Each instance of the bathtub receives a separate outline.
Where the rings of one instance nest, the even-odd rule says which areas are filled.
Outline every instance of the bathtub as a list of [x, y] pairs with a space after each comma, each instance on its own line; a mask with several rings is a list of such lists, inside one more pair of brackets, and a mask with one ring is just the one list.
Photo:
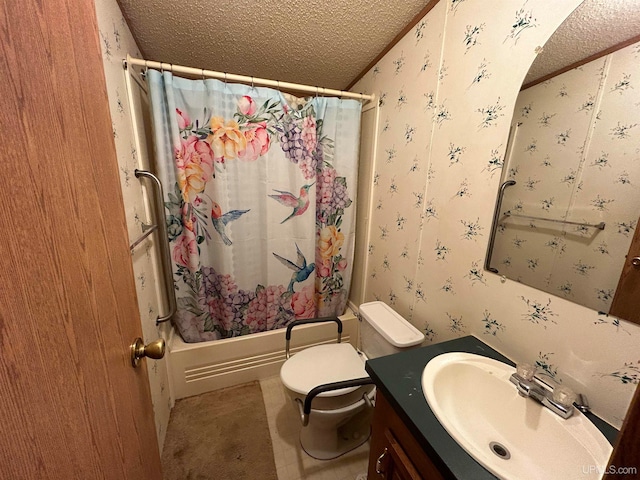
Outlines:
[[[173, 328], [168, 341], [169, 359], [169, 374], [174, 398], [179, 399], [277, 375], [285, 358], [285, 329], [281, 329], [222, 340], [194, 343], [186, 343]], [[294, 353], [310, 346], [335, 342], [337, 336], [336, 323], [304, 325], [293, 329], [290, 352]], [[358, 330], [358, 319], [348, 307], [346, 314], [339, 317], [343, 323], [342, 341], [357, 346]]]

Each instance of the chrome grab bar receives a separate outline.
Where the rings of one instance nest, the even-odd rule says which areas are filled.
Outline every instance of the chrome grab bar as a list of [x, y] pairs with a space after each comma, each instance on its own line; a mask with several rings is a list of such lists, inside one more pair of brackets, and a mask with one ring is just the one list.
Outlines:
[[152, 180], [156, 188], [154, 190], [154, 208], [157, 218], [155, 223], [158, 227], [159, 238], [162, 268], [164, 275], [164, 280], [167, 299], [169, 306], [169, 312], [163, 316], [159, 314], [155, 325], [171, 320], [177, 309], [174, 286], [171, 259], [166, 223], [166, 219], [164, 213], [164, 193], [162, 184], [156, 175], [148, 171], [136, 169], [134, 174], [138, 178], [147, 178]]
[[506, 187], [515, 185], [517, 181], [511, 180], [507, 180], [501, 184], [498, 195], [493, 217], [492, 228], [490, 234], [486, 257], [484, 266], [485, 270], [489, 271], [493, 273], [498, 273], [497, 269], [490, 266], [491, 258], [494, 246], [496, 233], [498, 225], [498, 220], [500, 216], [501, 207], [504, 194]]
[[597, 224], [592, 224], [580, 222], [576, 222], [559, 219], [555, 219], [542, 217], [531, 216], [519, 214], [510, 213], [505, 211], [504, 216], [518, 217], [533, 220], [540, 220], [558, 223], [596, 228], [600, 230], [604, 230], [606, 225], [604, 221]]
[[157, 224], [148, 224], [142, 223], [141, 226], [143, 234], [135, 240], [130, 246], [130, 250], [133, 251], [136, 246], [137, 246], [152, 233], [158, 229]]

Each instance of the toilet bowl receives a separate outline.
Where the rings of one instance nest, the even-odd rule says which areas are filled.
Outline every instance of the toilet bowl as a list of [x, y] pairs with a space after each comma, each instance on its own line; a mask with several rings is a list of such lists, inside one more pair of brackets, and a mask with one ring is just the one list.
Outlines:
[[[359, 446], [369, 438], [370, 428], [371, 402], [375, 388], [371, 385], [357, 386], [321, 393], [314, 398], [308, 423], [301, 431], [301, 444], [306, 453], [317, 459], [330, 459], [335, 458]], [[313, 388], [321, 385], [368, 376], [364, 368], [366, 358], [348, 342], [310, 347], [294, 355], [284, 363], [280, 373], [281, 381], [302, 415], [302, 407], [306, 397]], [[369, 400], [363, 399], [366, 394]]]
[[310, 412], [306, 420], [302, 407], [310, 392], [318, 386], [368, 377], [364, 367], [368, 355], [372, 357], [389, 354], [422, 343], [424, 335], [383, 302], [370, 302], [359, 307], [361, 324], [367, 324], [366, 335], [361, 334], [363, 351], [356, 350], [350, 343], [339, 343], [314, 346], [301, 351], [287, 359], [283, 365], [280, 374], [281, 380], [300, 413], [304, 425], [300, 435], [301, 445], [305, 452], [314, 458], [326, 460], [335, 458], [363, 444], [370, 437], [370, 423], [376, 387], [371, 384], [347, 387], [323, 392], [312, 398]]

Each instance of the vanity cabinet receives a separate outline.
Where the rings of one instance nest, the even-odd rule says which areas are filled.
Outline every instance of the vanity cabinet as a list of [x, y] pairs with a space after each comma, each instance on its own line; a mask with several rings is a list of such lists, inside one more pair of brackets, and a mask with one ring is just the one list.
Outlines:
[[[462, 448], [447, 432], [431, 410], [424, 396], [422, 388], [422, 378], [425, 367], [431, 360], [445, 353], [462, 352], [480, 355], [509, 364], [508, 359], [475, 337], [467, 336], [440, 343], [367, 360], [365, 369], [377, 387], [377, 398], [373, 416], [368, 473], [368, 480], [390, 479], [461, 480], [496, 480], [496, 476], [486, 469]], [[610, 442], [614, 442], [618, 432], [612, 427], [589, 413], [589, 418]]]
[[405, 480], [445, 480], [442, 475], [390, 404], [379, 388], [376, 395], [376, 403], [373, 416], [368, 475], [368, 480], [382, 479]]

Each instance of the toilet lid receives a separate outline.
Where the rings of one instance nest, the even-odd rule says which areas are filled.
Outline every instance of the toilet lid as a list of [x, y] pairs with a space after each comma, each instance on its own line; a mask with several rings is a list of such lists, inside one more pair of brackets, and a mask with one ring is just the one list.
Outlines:
[[[301, 351], [288, 359], [283, 365], [280, 373], [281, 379], [285, 387], [299, 394], [307, 395], [311, 389], [319, 385], [340, 381], [357, 379], [369, 376], [364, 369], [364, 360], [349, 343], [339, 343], [311, 347]], [[318, 394], [319, 396], [328, 397], [342, 395], [355, 391], [358, 387], [351, 387]]]

